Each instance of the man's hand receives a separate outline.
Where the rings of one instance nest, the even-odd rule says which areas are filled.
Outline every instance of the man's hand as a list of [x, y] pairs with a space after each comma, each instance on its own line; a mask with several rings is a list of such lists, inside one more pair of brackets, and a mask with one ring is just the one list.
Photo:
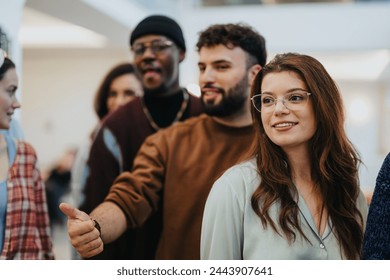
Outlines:
[[83, 258], [89, 258], [95, 256], [103, 251], [103, 242], [100, 236], [99, 231], [95, 228], [95, 224], [93, 220], [84, 212], [77, 209], [66, 203], [62, 203], [58, 206], [64, 214], [68, 217], [67, 227], [72, 246], [74, 247]]

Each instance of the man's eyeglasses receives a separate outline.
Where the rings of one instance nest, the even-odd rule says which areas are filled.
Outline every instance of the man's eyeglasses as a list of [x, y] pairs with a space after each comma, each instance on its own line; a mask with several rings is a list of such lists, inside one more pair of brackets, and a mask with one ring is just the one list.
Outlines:
[[257, 111], [261, 112], [272, 111], [275, 107], [278, 101], [281, 101], [286, 108], [290, 110], [299, 110], [303, 108], [307, 103], [311, 94], [311, 93], [304, 91], [298, 90], [289, 93], [284, 96], [280, 99], [275, 97], [270, 94], [260, 94], [254, 95], [251, 99], [253, 105]]
[[165, 40], [167, 41], [153, 41], [149, 43], [142, 43], [136, 44], [132, 46], [132, 51], [134, 52], [135, 56], [140, 56], [144, 54], [147, 49], [149, 47], [154, 54], [159, 54], [166, 50], [168, 48], [174, 45], [172, 41]]

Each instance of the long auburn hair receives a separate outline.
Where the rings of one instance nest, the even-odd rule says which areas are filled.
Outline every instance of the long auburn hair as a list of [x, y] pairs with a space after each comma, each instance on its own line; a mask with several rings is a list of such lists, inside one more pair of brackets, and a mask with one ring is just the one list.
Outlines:
[[[324, 200], [324, 206], [328, 211], [333, 227], [333, 231], [340, 244], [341, 250], [347, 259], [359, 259], [363, 240], [363, 218], [356, 205], [360, 190], [359, 186], [358, 169], [361, 162], [359, 155], [348, 138], [344, 129], [344, 112], [342, 98], [336, 85], [321, 63], [312, 57], [294, 53], [279, 54], [261, 70], [256, 76], [252, 87], [251, 96], [262, 92], [262, 82], [267, 73], [289, 71], [296, 73], [306, 83], [308, 91], [312, 94], [310, 98], [317, 123], [317, 129], [309, 144], [312, 175]], [[261, 114], [252, 107], [251, 111], [256, 131], [256, 139], [253, 151], [253, 155], [256, 159], [259, 174], [262, 181], [252, 196], [252, 208], [260, 218], [264, 228], [269, 224], [279, 235], [284, 234], [290, 243], [295, 241], [297, 230], [307, 241], [298, 220], [299, 209], [293, 198], [298, 192], [291, 179], [291, 172], [286, 155], [282, 149], [271, 141], [266, 134], [261, 119]], [[270, 218], [269, 211], [273, 203], [280, 203], [279, 222], [282, 233], [279, 232], [274, 221]]]

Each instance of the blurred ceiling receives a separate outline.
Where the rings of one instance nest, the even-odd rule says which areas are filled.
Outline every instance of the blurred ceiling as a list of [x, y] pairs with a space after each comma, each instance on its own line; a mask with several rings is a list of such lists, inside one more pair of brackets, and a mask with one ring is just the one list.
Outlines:
[[[354, 3], [349, 0], [333, 1], [326, 3], [313, 3], [319, 0], [312, 0], [304, 5], [298, 0], [265, 0], [261, 1], [241, 0], [124, 0], [27, 0], [20, 30], [20, 39], [24, 49], [67, 49], [71, 48], [108, 49], [127, 49], [129, 35], [133, 27], [147, 15], [156, 13], [165, 14], [173, 17], [181, 23], [189, 45], [194, 45], [199, 30], [212, 23], [245, 21], [258, 28], [267, 39], [267, 44], [270, 54], [287, 51], [295, 51], [313, 54], [323, 58], [329, 66], [337, 68], [335, 72], [344, 79], [350, 77], [363, 78], [367, 80], [390, 79], [390, 1], [367, 3]], [[368, 74], [363, 70], [368, 68], [373, 70]]]

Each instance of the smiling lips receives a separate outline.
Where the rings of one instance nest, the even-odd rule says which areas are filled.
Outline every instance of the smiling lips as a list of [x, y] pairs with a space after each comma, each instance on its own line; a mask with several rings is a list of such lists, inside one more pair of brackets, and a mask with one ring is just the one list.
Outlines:
[[221, 92], [220, 90], [216, 88], [212, 88], [208, 87], [209, 88], [203, 88], [202, 91], [202, 95], [205, 100], [212, 100], [216, 98]]
[[157, 68], [147, 67], [143, 69], [142, 72], [144, 74], [150, 72], [161, 72], [161, 70]]
[[150, 65], [146, 66], [144, 66], [142, 70], [142, 72], [141, 70], [143, 76], [153, 76], [161, 74], [161, 69], [157, 67], [154, 67]]
[[287, 128], [292, 127], [298, 124], [297, 122], [280, 122], [282, 123], [277, 123], [273, 125], [272, 126], [272, 127], [277, 128]]

